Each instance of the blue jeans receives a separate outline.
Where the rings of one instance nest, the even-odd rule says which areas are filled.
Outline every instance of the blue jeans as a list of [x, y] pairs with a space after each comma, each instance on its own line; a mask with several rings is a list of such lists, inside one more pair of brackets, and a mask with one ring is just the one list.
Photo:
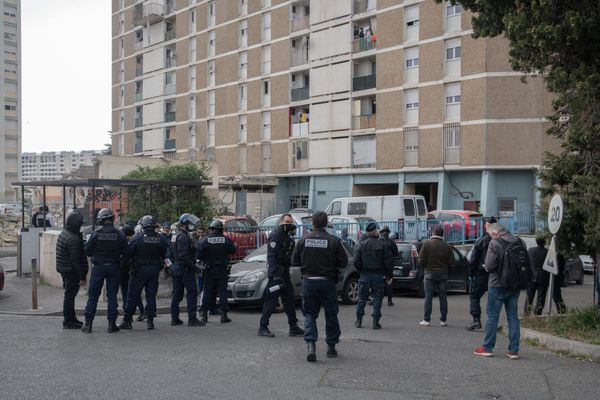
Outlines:
[[424, 321], [431, 322], [432, 302], [434, 291], [437, 288], [440, 305], [441, 321], [444, 322], [447, 320], [448, 305], [447, 304], [447, 289], [448, 273], [440, 272], [431, 272], [425, 274], [425, 293], [424, 316]]
[[198, 291], [196, 277], [194, 272], [182, 265], [177, 265], [173, 270], [173, 283], [171, 309], [171, 314], [172, 318], [179, 318], [180, 309], [178, 304], [183, 300], [184, 288], [186, 292], [188, 318], [192, 319], [196, 318], [197, 312], [197, 299]]
[[86, 321], [91, 321], [94, 319], [97, 307], [97, 303], [105, 280], [106, 280], [106, 292], [108, 304], [107, 316], [109, 321], [115, 321], [117, 317], [117, 297], [121, 276], [121, 269], [119, 264], [115, 263], [94, 264], [91, 272], [88, 290], [88, 299], [85, 310], [85, 317]]
[[366, 273], [361, 273], [359, 280], [359, 297], [356, 310], [357, 317], [361, 317], [364, 315], [364, 311], [369, 295], [369, 290], [371, 287], [373, 294], [373, 319], [378, 322], [381, 317], [381, 308], [384, 295], [385, 283], [384, 277], [380, 274]]
[[146, 313], [149, 319], [156, 317], [156, 297], [158, 289], [158, 280], [162, 265], [151, 265], [149, 266], [140, 266], [133, 274], [129, 282], [128, 295], [125, 312], [124, 320], [131, 321], [132, 317], [135, 312], [136, 306], [136, 299], [140, 299], [142, 290], [145, 290], [146, 298]]
[[303, 279], [302, 284], [302, 303], [305, 316], [304, 321], [304, 340], [307, 342], [316, 342], [318, 339], [317, 321], [321, 306], [324, 309], [326, 322], [326, 343], [333, 345], [338, 343], [341, 332], [337, 315], [338, 313], [336, 282], [330, 279], [324, 280]]
[[518, 318], [518, 306], [519, 290], [510, 291], [501, 287], [490, 287], [488, 291], [487, 318], [485, 326], [485, 335], [483, 345], [485, 349], [491, 352], [495, 346], [499, 316], [503, 305], [505, 307], [509, 329], [509, 352], [519, 352], [520, 326], [520, 322]]
[[470, 313], [474, 320], [480, 320], [481, 316], [481, 312], [480, 299], [485, 293], [488, 289], [488, 282], [489, 274], [484, 271], [480, 270], [475, 272], [471, 278], [471, 284], [469, 296], [470, 302]]

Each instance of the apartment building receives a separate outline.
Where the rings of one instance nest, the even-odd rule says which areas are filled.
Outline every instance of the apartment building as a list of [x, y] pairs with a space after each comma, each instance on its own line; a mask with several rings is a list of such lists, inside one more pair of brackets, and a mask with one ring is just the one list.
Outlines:
[[526, 83], [510, 68], [506, 39], [472, 39], [471, 15], [457, 5], [426, 0], [145, 0], [113, 0], [113, 151], [120, 155], [215, 161], [223, 192], [234, 191], [235, 212], [252, 212], [243, 205], [250, 192], [273, 195], [273, 213], [296, 207], [325, 208], [333, 198], [352, 195], [423, 194], [433, 209], [477, 209], [487, 215], [532, 214], [539, 203], [536, 176], [544, 151], [557, 149], [557, 143], [545, 135], [545, 116], [550, 113], [550, 99], [540, 78], [529, 78]]
[[44, 152], [40, 153], [26, 152], [21, 154], [21, 180], [30, 182], [35, 181], [60, 180], [66, 175], [74, 172], [81, 167], [93, 167], [96, 157], [101, 154], [101, 151], [85, 151], [75, 152], [71, 151], [51, 152]]
[[0, 91], [3, 95], [4, 105], [0, 119], [1, 126], [0, 131], [0, 201], [15, 201], [16, 191], [10, 186], [12, 182], [19, 180], [18, 169], [18, 163], [21, 151], [21, 48], [20, 11], [20, 0], [5, 0], [2, 4], [3, 14], [2, 33], [4, 38], [1, 52], [3, 71], [0, 81], [1, 86]]

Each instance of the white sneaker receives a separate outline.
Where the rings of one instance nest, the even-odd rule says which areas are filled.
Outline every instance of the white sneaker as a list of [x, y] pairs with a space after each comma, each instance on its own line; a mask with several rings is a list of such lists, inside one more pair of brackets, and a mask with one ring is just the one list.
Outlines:
[[440, 325], [443, 327], [447, 327], [448, 325], [449, 324], [445, 321], [440, 321]]
[[422, 320], [419, 324], [420, 326], [424, 326], [428, 327], [432, 325], [431, 324], [429, 321]]

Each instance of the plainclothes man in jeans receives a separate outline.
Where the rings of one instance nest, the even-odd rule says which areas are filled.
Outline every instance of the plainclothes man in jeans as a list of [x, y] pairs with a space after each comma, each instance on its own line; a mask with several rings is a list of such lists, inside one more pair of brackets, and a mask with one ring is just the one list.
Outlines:
[[501, 224], [493, 224], [487, 229], [493, 239], [489, 245], [485, 261], [485, 268], [489, 272], [487, 312], [487, 320], [485, 326], [485, 334], [484, 341], [482, 346], [474, 350], [475, 355], [490, 357], [495, 346], [499, 316], [503, 305], [505, 307], [509, 329], [509, 344], [507, 356], [511, 359], [518, 359], [520, 331], [520, 323], [518, 317], [518, 307], [519, 289], [512, 290], [503, 287], [500, 281], [500, 273], [499, 269], [502, 265], [504, 252], [504, 248], [510, 243], [514, 243], [521, 240], [510, 233]]
[[443, 239], [444, 229], [442, 225], [438, 225], [434, 230], [434, 235], [422, 244], [419, 254], [419, 262], [424, 267], [425, 275], [425, 292], [424, 319], [418, 324], [422, 326], [431, 326], [432, 301], [434, 289], [437, 289], [440, 304], [441, 322], [441, 326], [447, 326], [447, 291], [448, 269], [453, 263], [452, 246]]

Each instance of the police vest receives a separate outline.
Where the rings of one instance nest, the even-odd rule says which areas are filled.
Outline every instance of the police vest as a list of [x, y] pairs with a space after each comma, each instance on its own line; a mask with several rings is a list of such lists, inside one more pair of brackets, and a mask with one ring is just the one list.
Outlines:
[[163, 247], [161, 243], [160, 236], [157, 234], [148, 234], [144, 233], [142, 238], [138, 239], [142, 242], [141, 246], [136, 249], [135, 260], [138, 265], [152, 262], [153, 263], [160, 263], [163, 253]]
[[227, 266], [229, 262], [229, 255], [227, 247], [226, 237], [222, 235], [218, 236], [210, 236], [205, 238], [206, 242], [204, 245], [206, 246], [206, 256], [204, 260], [205, 264], [211, 267], [216, 266], [220, 267]]
[[106, 226], [95, 232], [96, 240], [92, 253], [96, 261], [118, 261], [123, 251], [123, 242], [119, 237], [119, 233], [114, 226]]

